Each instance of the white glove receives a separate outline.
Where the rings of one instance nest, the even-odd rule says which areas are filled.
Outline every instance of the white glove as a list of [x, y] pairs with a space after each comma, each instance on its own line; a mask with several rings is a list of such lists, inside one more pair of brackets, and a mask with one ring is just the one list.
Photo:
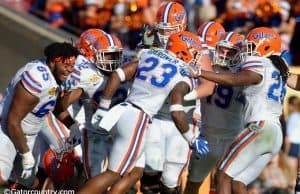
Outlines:
[[99, 124], [100, 124], [102, 118], [107, 114], [108, 110], [109, 109], [106, 109], [99, 107], [95, 113], [93, 115], [91, 121], [91, 123], [95, 129], [99, 129], [100, 128]]
[[184, 96], [184, 100], [187, 101], [189, 101], [197, 99], [197, 93], [195, 89], [193, 90]]
[[21, 176], [21, 178], [26, 179], [30, 177], [32, 175], [34, 167], [35, 161], [35, 160], [31, 152], [32, 151], [29, 151], [23, 154], [20, 153], [20, 154], [22, 158], [22, 166], [23, 170]]

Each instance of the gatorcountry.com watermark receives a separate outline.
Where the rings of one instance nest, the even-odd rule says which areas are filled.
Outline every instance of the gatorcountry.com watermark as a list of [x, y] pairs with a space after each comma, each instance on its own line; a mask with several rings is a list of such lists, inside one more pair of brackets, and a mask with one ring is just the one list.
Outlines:
[[75, 194], [75, 191], [73, 190], [49, 190], [51, 189], [45, 190], [33, 190], [17, 189], [5, 189], [3, 192], [3, 194]]

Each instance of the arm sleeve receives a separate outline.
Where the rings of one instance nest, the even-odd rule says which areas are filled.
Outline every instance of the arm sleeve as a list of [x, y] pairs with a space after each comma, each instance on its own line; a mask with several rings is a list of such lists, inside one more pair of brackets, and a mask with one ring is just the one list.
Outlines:
[[44, 72], [39, 71], [36, 66], [32, 68], [25, 70], [21, 75], [21, 79], [20, 81], [23, 85], [26, 90], [33, 95], [37, 97], [41, 97], [44, 90], [48, 88], [47, 87], [48, 83], [47, 82], [49, 78], [49, 72], [46, 71]]
[[263, 76], [264, 74], [264, 69], [263, 62], [258, 60], [250, 60], [246, 62], [242, 65], [242, 70], [249, 70], [257, 73]]
[[84, 93], [88, 94], [88, 95], [91, 99], [98, 89], [101, 88], [104, 82], [104, 76], [100, 74], [99, 75], [96, 71], [89, 68], [86, 69], [82, 69], [80, 72], [79, 80], [77, 80], [75, 86], [71, 88], [73, 89], [77, 89], [79, 88], [83, 90], [84, 92]]

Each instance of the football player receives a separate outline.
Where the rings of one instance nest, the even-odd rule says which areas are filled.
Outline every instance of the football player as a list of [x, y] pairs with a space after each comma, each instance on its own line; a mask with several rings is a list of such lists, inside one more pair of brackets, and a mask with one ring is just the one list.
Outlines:
[[191, 67], [189, 72], [195, 76], [199, 76], [223, 85], [234, 86], [243, 86], [243, 92], [245, 101], [244, 114], [245, 129], [239, 134], [219, 163], [217, 177], [217, 193], [247, 193], [246, 186], [258, 176], [265, 166], [280, 149], [282, 144], [282, 133], [279, 118], [282, 113], [282, 107], [283, 101], [286, 91], [286, 84], [288, 76], [288, 69], [286, 63], [280, 56], [281, 40], [277, 32], [270, 28], [260, 27], [250, 31], [247, 36], [247, 55], [245, 62], [237, 66], [239, 70], [237, 73], [220, 73], [208, 72], [203, 70], [197, 71], [192, 71]]
[[[154, 117], [152, 122], [149, 127], [146, 139], [145, 151], [146, 161], [146, 167], [141, 182], [141, 189], [143, 193], [151, 192], [174, 193], [180, 192], [180, 187], [183, 173], [189, 159], [189, 147], [184, 139], [177, 130], [175, 125], [168, 110], [169, 110], [170, 103], [167, 100], [164, 105]], [[186, 11], [180, 3], [168, 2], [161, 5], [158, 11], [156, 21], [155, 28], [160, 44], [156, 44], [164, 48], [170, 35], [182, 31], [186, 29], [187, 17]], [[198, 133], [197, 120], [200, 116], [200, 102], [191, 101], [184, 104], [185, 112], [188, 113], [189, 124], [194, 127], [194, 134]], [[210, 95], [213, 91], [213, 85], [205, 80], [193, 80], [195, 85], [201, 82], [200, 86], [203, 97]], [[179, 150], [176, 155], [173, 154], [173, 150]]]
[[[212, 193], [215, 190], [214, 179], [215, 170], [211, 171], [216, 165], [218, 160], [219, 160], [235, 138], [243, 128], [243, 121], [242, 112], [243, 108], [242, 93], [242, 87], [234, 87], [218, 84], [216, 87], [214, 94], [206, 98], [201, 99], [201, 113], [202, 117], [201, 122], [201, 133], [207, 138], [210, 145], [211, 151], [205, 158], [199, 158], [195, 152], [192, 152], [189, 164], [189, 170], [187, 183], [185, 193], [190, 194], [197, 194], [202, 183], [206, 176], [211, 172], [211, 182], [210, 189]], [[239, 50], [243, 49], [243, 37], [237, 33], [231, 32], [223, 33], [216, 44], [216, 51], [213, 58], [214, 65], [213, 67], [215, 72], [220, 72], [228, 70], [235, 74], [237, 70], [231, 67], [242, 61]], [[227, 52], [230, 52], [234, 54], [228, 54]]]
[[[123, 48], [118, 38], [103, 31], [98, 29], [89, 29], [80, 36], [77, 46], [81, 54], [76, 58], [75, 70], [65, 82], [68, 91], [58, 102], [55, 111], [61, 121], [71, 128], [71, 134], [69, 140], [74, 141], [80, 140], [81, 133], [72, 135], [72, 131], [83, 131], [83, 156], [84, 168], [87, 179], [97, 175], [105, 170], [105, 161], [112, 142], [112, 138], [108, 132], [104, 130], [95, 129], [92, 123], [92, 116], [97, 108], [100, 96], [105, 86], [110, 73], [121, 65]], [[85, 116], [83, 125], [73, 121], [66, 108], [79, 99], [83, 104]], [[128, 85], [124, 84], [117, 90], [116, 95], [112, 98], [113, 104], [121, 102], [126, 98], [128, 91]]]
[[[189, 158], [189, 146], [176, 128], [169, 111], [170, 102], [167, 100], [159, 111], [154, 117], [151, 124], [149, 125], [145, 143], [145, 151], [146, 165], [141, 182], [141, 191], [146, 194], [151, 192], [172, 193], [176, 193], [180, 192], [181, 179]], [[166, 3], [162, 3], [158, 10], [155, 26], [154, 25], [155, 32], [159, 42], [158, 46], [164, 49], [169, 38], [172, 34], [186, 30], [187, 25], [187, 14], [184, 7], [181, 4], [173, 2]], [[194, 134], [199, 133], [193, 119], [193, 114], [195, 107], [195, 101], [193, 101], [188, 104], [185, 104], [185, 111], [189, 114], [187, 117], [191, 126], [194, 126]], [[174, 154], [173, 150], [178, 150], [177, 154]], [[198, 84], [196, 80], [193, 80], [194, 84]], [[213, 91], [208, 90], [208, 93]]]
[[[116, 138], [109, 156], [108, 170], [92, 179], [82, 188], [79, 193], [104, 193], [110, 185], [116, 184], [125, 175], [131, 172], [133, 168], [137, 168], [144, 169], [144, 164], [143, 158], [144, 136], [148, 124], [157, 113], [170, 93], [171, 93], [170, 103], [171, 101], [170, 111], [177, 127], [190, 146], [194, 149], [201, 155], [206, 155], [208, 151], [207, 142], [201, 137], [195, 137], [193, 131], [193, 127], [188, 125], [185, 112], [182, 105], [183, 95], [189, 91], [192, 87], [191, 82], [182, 77], [179, 72], [179, 66], [189, 63], [197, 64], [209, 56], [202, 53], [202, 44], [199, 38], [194, 34], [184, 31], [170, 36], [167, 46], [167, 50], [157, 48], [141, 50], [138, 55], [139, 61], [138, 65], [134, 62], [130, 63], [123, 68], [119, 68], [113, 73], [106, 86], [101, 101], [109, 102], [115, 90], [121, 82], [135, 77], [131, 91], [125, 102], [113, 107], [102, 119], [99, 126], [116, 133]], [[207, 70], [211, 69], [210, 64], [205, 64]], [[111, 190], [109, 191], [112, 193], [118, 193]]]
[[[169, 103], [167, 100], [161, 109], [154, 117], [148, 130], [145, 142], [145, 149], [146, 167], [141, 182], [141, 189], [143, 193], [152, 192], [162, 192], [175, 193], [179, 192], [181, 182], [181, 178], [189, 158], [189, 146], [176, 128], [169, 112]], [[163, 2], [159, 8], [154, 29], [150, 32], [146, 31], [144, 34], [144, 46], [152, 47], [154, 46], [164, 48], [169, 36], [175, 33], [180, 32], [186, 29], [187, 17], [186, 11], [182, 5], [174, 2]], [[130, 174], [130, 176], [124, 177], [110, 189], [117, 193], [122, 193], [126, 191], [128, 186], [136, 182], [140, 177], [141, 171], [134, 169]], [[189, 123], [194, 126], [194, 132], [197, 133], [196, 123], [193, 119], [193, 111], [196, 116], [194, 109], [200, 112], [200, 108], [195, 109], [195, 103], [193, 100], [188, 107], [185, 106], [185, 111], [188, 112]], [[201, 84], [203, 96], [212, 94], [213, 86], [205, 80], [201, 80]], [[175, 156], [172, 151], [172, 150], [181, 150]], [[192, 83], [196, 84], [196, 81]]]
[[1, 128], [0, 133], [1, 139], [0, 168], [0, 181], [1, 185], [5, 183], [13, 170], [16, 177], [14, 181], [22, 183], [22, 185], [28, 188], [33, 188], [34, 176], [37, 169], [38, 159], [38, 145], [35, 145], [37, 135], [42, 128], [46, 126], [46, 115], [54, 109], [59, 91], [58, 86], [73, 72], [74, 68], [75, 60], [78, 54], [78, 50], [68, 43], [52, 43], [45, 48], [44, 52], [45, 58], [33, 61], [28, 63], [18, 71], [10, 83], [6, 90], [2, 113]]

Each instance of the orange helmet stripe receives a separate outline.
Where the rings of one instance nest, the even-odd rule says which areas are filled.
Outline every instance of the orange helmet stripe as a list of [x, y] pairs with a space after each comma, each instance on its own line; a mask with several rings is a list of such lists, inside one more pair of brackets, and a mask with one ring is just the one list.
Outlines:
[[224, 40], [229, 41], [230, 41], [230, 40], [234, 34], [234, 32], [230, 32], [228, 33], [227, 33], [224, 39]]
[[106, 36], [110, 46], [116, 46], [116, 45], [113, 38], [110, 34], [106, 34]]
[[214, 23], [213, 21], [209, 22], [208, 22], [203, 31], [201, 35], [203, 40], [204, 40], [205, 43], [206, 40], [206, 36], [207, 38], [206, 33], [207, 33], [209, 29]]

